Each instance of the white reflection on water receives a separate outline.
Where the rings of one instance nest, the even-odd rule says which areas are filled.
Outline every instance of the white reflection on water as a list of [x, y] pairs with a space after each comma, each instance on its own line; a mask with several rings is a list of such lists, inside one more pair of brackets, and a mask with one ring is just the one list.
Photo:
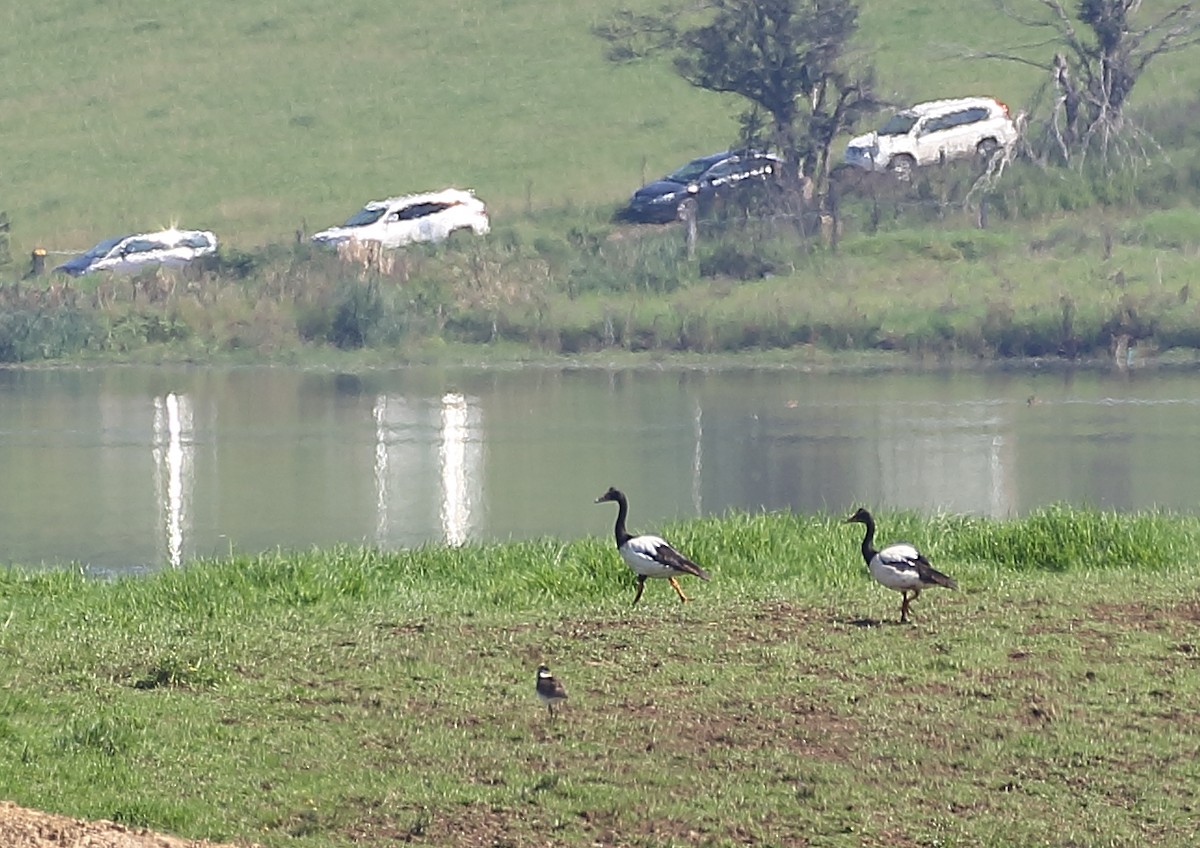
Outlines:
[[441, 415], [441, 438], [439, 452], [442, 487], [442, 501], [440, 515], [444, 539], [450, 545], [457, 546], [465, 543], [472, 528], [473, 508], [479, 499], [480, 446], [478, 406], [470, 403], [462, 394], [453, 392], [443, 395]]
[[193, 417], [191, 401], [188, 396], [171, 393], [154, 399], [153, 448], [157, 501], [160, 505], [160, 519], [158, 523], [160, 554], [171, 566], [181, 566], [185, 538], [190, 535], [192, 519], [190, 512], [191, 492], [193, 485]]
[[451, 391], [438, 400], [414, 400], [400, 396], [378, 395], [372, 408], [375, 427], [374, 470], [376, 505], [375, 541], [382, 546], [410, 543], [426, 534], [431, 522], [436, 522], [447, 545], [462, 545], [477, 528], [481, 518], [481, 419], [479, 401]]
[[[874, 442], [875, 465], [865, 469], [869, 486], [874, 488], [876, 502], [903, 509], [978, 512], [995, 516], [1014, 515], [1017, 509], [1017, 492], [1012, 470], [1015, 441], [1012, 424], [999, 405], [984, 403], [941, 404], [923, 403], [895, 403], [875, 411], [875, 423], [862, 437]], [[858, 497], [869, 499], [870, 493]]]
[[378, 395], [373, 406], [373, 417], [375, 425], [374, 472], [376, 511], [375, 539], [378, 544], [386, 547], [395, 544], [396, 540], [429, 520], [421, 511], [423, 504], [419, 492], [422, 486], [424, 467], [427, 463], [423, 446], [428, 440], [433, 427], [430, 421], [427, 405], [411, 402], [402, 396]]
[[372, 412], [376, 431], [373, 471], [376, 499], [376, 518], [375, 539], [380, 542], [387, 538], [389, 527], [387, 507], [388, 501], [388, 490], [389, 448], [387, 434], [387, 396], [381, 395], [376, 397]]

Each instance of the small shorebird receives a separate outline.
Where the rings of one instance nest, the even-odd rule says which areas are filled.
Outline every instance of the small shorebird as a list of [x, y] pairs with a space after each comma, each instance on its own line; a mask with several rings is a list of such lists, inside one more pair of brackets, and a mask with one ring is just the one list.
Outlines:
[[862, 523], [867, 527], [861, 549], [863, 557], [873, 578], [885, 587], [902, 593], [901, 623], [907, 623], [910, 604], [915, 601], [923, 589], [938, 586], [954, 589], [958, 586], [952, 578], [934, 569], [924, 555], [909, 543], [896, 543], [877, 551], [873, 546], [875, 530], [875, 523], [870, 513], [864, 508], [860, 508], [843, 523]]
[[615, 525], [615, 537], [618, 550], [624, 561], [637, 576], [637, 588], [633, 604], [637, 604], [641, 598], [647, 578], [666, 578], [684, 603], [688, 600], [676, 579], [679, 574], [689, 574], [706, 581], [710, 579], [708, 573], [698, 565], [679, 552], [661, 537], [652, 535], [631, 535], [626, 528], [628, 508], [627, 497], [620, 491], [610, 487], [595, 503], [614, 501], [618, 504], [618, 513]]
[[551, 673], [547, 665], [540, 665], [537, 671], [536, 684], [536, 693], [540, 701], [545, 704], [551, 717], [555, 715], [554, 708], [557, 703], [567, 700], [568, 696], [564, 687]]

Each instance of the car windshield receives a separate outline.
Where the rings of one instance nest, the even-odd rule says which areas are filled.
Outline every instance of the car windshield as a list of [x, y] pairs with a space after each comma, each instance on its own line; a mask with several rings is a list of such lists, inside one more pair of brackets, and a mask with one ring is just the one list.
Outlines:
[[361, 210], [348, 219], [343, 226], [348, 227], [357, 227], [366, 226], [374, 223], [382, 217], [386, 211], [385, 205], [378, 207], [367, 207]]
[[142, 237], [132, 240], [124, 247], [122, 253], [127, 254], [143, 253], [170, 249], [170, 246], [161, 241]]
[[711, 167], [713, 161], [706, 159], [698, 159], [690, 162], [668, 175], [665, 179], [676, 182], [686, 184], [696, 181]]
[[884, 136], [895, 135], [903, 135], [908, 133], [917, 121], [917, 116], [909, 113], [899, 113], [890, 118], [878, 131], [879, 134]]
[[82, 255], [80, 258], [90, 261], [96, 259], [101, 258], [108, 254], [111, 249], [129, 236], [118, 236], [101, 242]]

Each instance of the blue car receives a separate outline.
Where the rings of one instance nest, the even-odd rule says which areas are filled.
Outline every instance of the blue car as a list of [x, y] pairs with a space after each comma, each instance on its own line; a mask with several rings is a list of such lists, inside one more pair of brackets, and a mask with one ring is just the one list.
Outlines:
[[702, 211], [717, 198], [752, 185], [761, 183], [780, 171], [783, 166], [782, 160], [772, 154], [753, 151], [735, 151], [731, 150], [694, 159], [673, 172], [638, 189], [627, 206], [618, 213], [618, 218], [639, 223], [668, 223]]

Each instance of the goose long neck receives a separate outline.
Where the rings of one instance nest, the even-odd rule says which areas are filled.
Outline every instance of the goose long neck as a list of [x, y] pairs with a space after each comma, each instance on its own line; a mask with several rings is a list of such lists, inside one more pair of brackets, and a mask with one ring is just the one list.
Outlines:
[[861, 550], [865, 561], [869, 564], [877, 552], [873, 545], [875, 530], [875, 524], [872, 517], [868, 515], [864, 523], [866, 528]]
[[627, 500], [623, 494], [617, 498], [618, 507], [618, 511], [614, 530], [617, 547], [623, 546], [632, 536], [626, 529], [626, 522], [628, 511], [628, 505]]

